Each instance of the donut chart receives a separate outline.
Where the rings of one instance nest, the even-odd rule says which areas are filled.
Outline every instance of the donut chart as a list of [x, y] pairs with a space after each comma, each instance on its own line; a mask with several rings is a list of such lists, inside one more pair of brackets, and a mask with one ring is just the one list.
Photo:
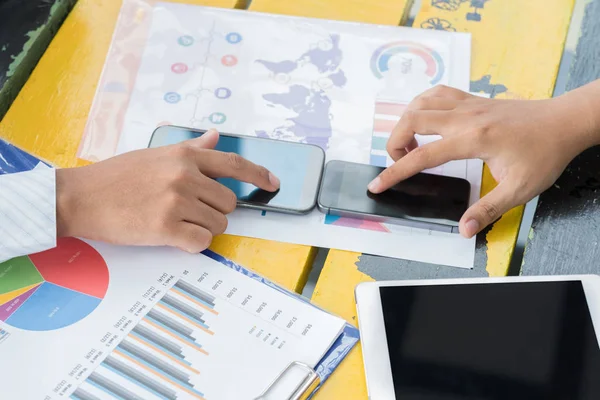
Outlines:
[[108, 287], [109, 275], [106, 263], [100, 254], [90, 245], [78, 239], [72, 238], [59, 239], [57, 248], [28, 256], [18, 257], [0, 264], [0, 320], [13, 327], [31, 331], [49, 331], [63, 328], [78, 322], [94, 311], [103, 299]]
[[386, 44], [377, 49], [373, 54], [371, 58], [371, 69], [373, 73], [377, 78], [381, 79], [386, 71], [388, 71], [390, 58], [399, 54], [411, 54], [420, 57], [425, 63], [427, 67], [426, 73], [431, 79], [430, 84], [434, 85], [440, 82], [445, 72], [445, 68], [443, 60], [440, 54], [434, 50], [418, 43], [398, 41]]

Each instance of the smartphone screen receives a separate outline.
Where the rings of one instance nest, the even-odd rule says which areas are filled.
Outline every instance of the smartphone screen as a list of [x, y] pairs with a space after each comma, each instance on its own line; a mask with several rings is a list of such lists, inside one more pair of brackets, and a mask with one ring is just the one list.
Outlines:
[[463, 214], [469, 207], [470, 185], [467, 180], [457, 178], [421, 173], [400, 183], [381, 194], [373, 194], [367, 190], [367, 185], [385, 169], [381, 167], [340, 161], [331, 161], [326, 165], [318, 201], [320, 210], [328, 214], [394, 222], [398, 220], [414, 221], [430, 224], [431, 229], [438, 228], [438, 225], [451, 227], [442, 231], [454, 232]]
[[[253, 185], [230, 178], [218, 178], [217, 181], [232, 190], [238, 198], [240, 205], [269, 210], [285, 211], [295, 213], [306, 213], [315, 207], [325, 156], [323, 150], [317, 146], [252, 137], [227, 134], [221, 133], [215, 150], [235, 153], [256, 164], [264, 166], [280, 179], [280, 189], [273, 193], [262, 190]], [[201, 136], [207, 131], [170, 126], [163, 126], [154, 131], [148, 147], [157, 147], [174, 144]]]

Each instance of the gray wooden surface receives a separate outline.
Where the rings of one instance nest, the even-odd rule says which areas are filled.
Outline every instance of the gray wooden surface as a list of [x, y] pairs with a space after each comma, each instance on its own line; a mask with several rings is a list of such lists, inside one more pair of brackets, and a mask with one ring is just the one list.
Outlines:
[[361, 255], [357, 264], [358, 270], [377, 280], [414, 279], [455, 278], [482, 277], [489, 276], [485, 268], [487, 263], [485, 235], [485, 231], [478, 235], [475, 257], [475, 267], [472, 269], [467, 269], [451, 267], [429, 264], [406, 260], [401, 260], [375, 256], [365, 254]]
[[[553, 187], [541, 195], [533, 222], [522, 266], [522, 275], [531, 275], [600, 273], [600, 146], [588, 150], [576, 158], [569, 166]], [[593, 0], [587, 6], [567, 86], [568, 91], [600, 78], [600, 0]]]

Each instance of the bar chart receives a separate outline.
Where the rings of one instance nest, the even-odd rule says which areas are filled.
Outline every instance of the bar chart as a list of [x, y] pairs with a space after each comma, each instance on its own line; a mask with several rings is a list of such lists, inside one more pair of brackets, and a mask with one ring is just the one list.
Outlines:
[[214, 335], [207, 320], [217, 318], [218, 312], [215, 308], [215, 297], [180, 278], [117, 346], [75, 391], [71, 396], [72, 399], [85, 400], [124, 399], [128, 400], [165, 399], [169, 400], [190, 399], [205, 400], [204, 394], [198, 387], [198, 378], [201, 372], [195, 365], [202, 364], [203, 359], [210, 356], [203, 344], [206, 339]]
[[[85, 354], [56, 384], [47, 400], [71, 399], [76, 400], [236, 400], [257, 397], [293, 360], [313, 366], [320, 360], [344, 327], [344, 321], [321, 311], [272, 287], [250, 272], [245, 273], [211, 259], [202, 257], [202, 262], [181, 270], [178, 275], [164, 273], [135, 300], [121, 305], [121, 313], [117, 313], [98, 332], [99, 341], [81, 349]], [[304, 378], [300, 375], [292, 374], [279, 382], [278, 390], [290, 395]], [[235, 385], [230, 384], [235, 376]]]

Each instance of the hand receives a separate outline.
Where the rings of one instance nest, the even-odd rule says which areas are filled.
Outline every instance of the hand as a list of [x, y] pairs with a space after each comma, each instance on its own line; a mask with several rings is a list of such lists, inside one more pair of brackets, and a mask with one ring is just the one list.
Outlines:
[[[468, 209], [460, 221], [460, 233], [470, 238], [512, 208], [525, 203], [552, 185], [572, 159], [583, 150], [599, 142], [600, 124], [597, 118], [600, 100], [600, 84], [596, 83], [551, 100], [532, 101], [516, 100], [493, 100], [474, 96], [456, 89], [440, 86], [425, 92], [411, 103], [393, 131], [387, 145], [387, 150], [395, 162], [368, 185], [372, 193], [381, 193], [397, 183], [427, 169], [436, 167], [452, 160], [479, 158], [486, 162], [498, 186]], [[423, 135], [441, 135], [442, 139], [419, 147], [415, 139], [415, 133]]]
[[200, 252], [209, 246], [214, 236], [223, 233], [228, 225], [226, 215], [235, 210], [237, 199], [232, 191], [211, 178], [228, 177], [253, 184], [266, 191], [276, 191], [279, 187], [279, 180], [266, 169], [252, 163], [233, 153], [225, 153], [213, 150], [219, 139], [217, 131], [209, 131], [201, 137], [174, 145], [130, 152], [93, 165], [77, 168], [57, 170], [57, 216], [58, 236], [75, 236], [122, 245], [163, 245], [174, 246], [192, 253]]

